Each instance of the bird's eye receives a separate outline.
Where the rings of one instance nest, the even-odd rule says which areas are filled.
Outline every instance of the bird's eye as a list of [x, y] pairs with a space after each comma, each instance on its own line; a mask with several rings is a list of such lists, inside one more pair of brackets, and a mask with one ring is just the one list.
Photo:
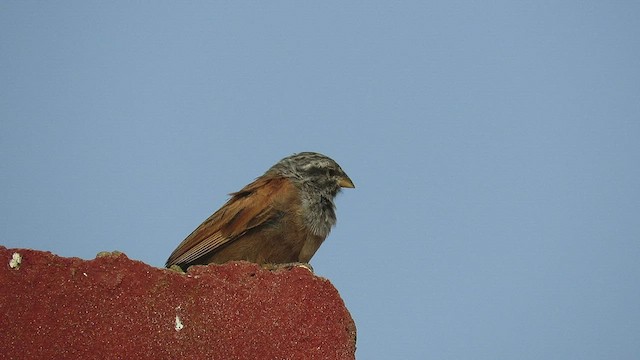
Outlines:
[[339, 174], [338, 170], [332, 168], [322, 167], [314, 167], [307, 170], [307, 173], [312, 176], [319, 176], [334, 177], [338, 175]]
[[317, 167], [313, 167], [308, 170], [308, 173], [311, 175], [322, 175], [326, 174], [325, 169], [323, 168]]

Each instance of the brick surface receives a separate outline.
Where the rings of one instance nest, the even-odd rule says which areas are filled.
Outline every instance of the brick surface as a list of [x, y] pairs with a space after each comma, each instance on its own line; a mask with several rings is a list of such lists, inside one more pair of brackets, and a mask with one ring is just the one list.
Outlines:
[[153, 267], [127, 258], [124, 254], [110, 253], [92, 260], [65, 258], [41, 251], [0, 247], [0, 260], [4, 262], [0, 268], [0, 317], [3, 328], [0, 334], [0, 353], [3, 359], [116, 359], [120, 358], [159, 359], [355, 359], [355, 325], [338, 292], [328, 280], [315, 276], [303, 267], [269, 272], [254, 264], [243, 262], [193, 267], [185, 274]]

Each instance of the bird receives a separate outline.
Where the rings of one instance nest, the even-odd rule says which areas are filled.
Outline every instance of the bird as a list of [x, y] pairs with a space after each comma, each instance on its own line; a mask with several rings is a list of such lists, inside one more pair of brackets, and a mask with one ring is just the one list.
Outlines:
[[247, 261], [267, 266], [300, 263], [307, 264], [329, 234], [336, 221], [334, 199], [342, 188], [356, 188], [351, 179], [333, 159], [317, 152], [300, 152], [284, 158], [271, 167], [262, 175], [238, 191], [230, 194], [230, 199], [201, 224], [177, 246], [164, 265], [169, 268], [176, 265], [184, 271], [191, 265], [221, 264], [230, 261]]

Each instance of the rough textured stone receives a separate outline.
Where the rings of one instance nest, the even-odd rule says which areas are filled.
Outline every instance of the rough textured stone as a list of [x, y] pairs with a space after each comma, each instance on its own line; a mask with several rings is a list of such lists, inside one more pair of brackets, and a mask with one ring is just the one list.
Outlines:
[[303, 268], [274, 271], [265, 270], [255, 264], [240, 262], [218, 265], [193, 267], [185, 274], [149, 266], [141, 262], [131, 260], [121, 253], [105, 253], [93, 260], [59, 257], [48, 252], [0, 247], [0, 260], [5, 263], [0, 268], [0, 317], [3, 329], [0, 335], [0, 354], [7, 359], [102, 359], [106, 358], [203, 359], [355, 359], [355, 325], [337, 291], [328, 280], [315, 276]]

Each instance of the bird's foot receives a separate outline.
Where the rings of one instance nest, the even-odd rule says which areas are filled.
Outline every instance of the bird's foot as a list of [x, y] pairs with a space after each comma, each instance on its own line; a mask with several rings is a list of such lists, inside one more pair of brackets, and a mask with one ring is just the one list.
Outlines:
[[175, 265], [172, 265], [168, 268], [169, 270], [184, 274], [185, 272], [185, 270], [179, 266], [174, 264]]
[[300, 267], [304, 268], [308, 270], [312, 273], [314, 273], [313, 267], [308, 263], [298, 262], [290, 262], [292, 263], [270, 264], [264, 264], [263, 266], [265, 269], [273, 271], [274, 270], [291, 269], [295, 267]]

